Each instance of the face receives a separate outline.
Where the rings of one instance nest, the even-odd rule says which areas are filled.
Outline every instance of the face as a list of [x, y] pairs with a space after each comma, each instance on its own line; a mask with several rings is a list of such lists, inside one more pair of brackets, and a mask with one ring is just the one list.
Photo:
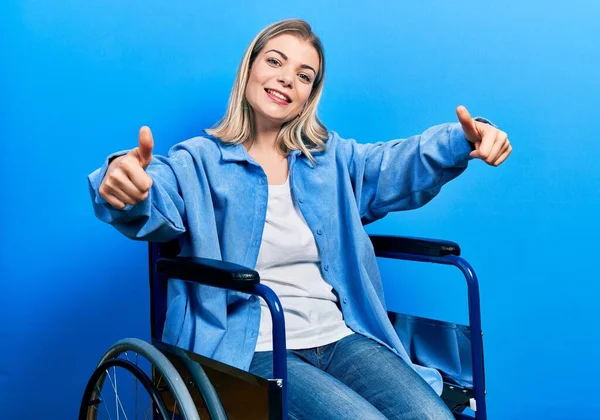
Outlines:
[[296, 118], [309, 98], [320, 62], [318, 53], [310, 43], [288, 34], [284, 34], [271, 39], [259, 53], [254, 62], [251, 69], [246, 89], [246, 98], [255, 113], [257, 126], [261, 128], [279, 127], [286, 122]]

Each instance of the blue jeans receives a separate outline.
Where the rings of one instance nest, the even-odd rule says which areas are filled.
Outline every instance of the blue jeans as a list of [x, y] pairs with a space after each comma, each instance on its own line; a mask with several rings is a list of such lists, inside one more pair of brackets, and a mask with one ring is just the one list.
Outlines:
[[[363, 420], [380, 419], [417, 420], [430, 419], [434, 420], [455, 419], [450, 411], [429, 385], [400, 358], [385, 347], [366, 337], [356, 333], [335, 342], [321, 347], [298, 350], [287, 350], [288, 375], [289, 417], [294, 420], [308, 419], [313, 420], [345, 420], [356, 419]], [[272, 352], [258, 352], [254, 355], [249, 371], [257, 376], [272, 377]]]

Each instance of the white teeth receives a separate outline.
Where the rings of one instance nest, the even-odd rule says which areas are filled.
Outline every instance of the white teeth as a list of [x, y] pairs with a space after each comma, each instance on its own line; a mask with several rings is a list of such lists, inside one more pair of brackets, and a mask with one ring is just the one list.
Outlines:
[[278, 92], [268, 89], [267, 91], [271, 94], [279, 98], [288, 102], [288, 98]]

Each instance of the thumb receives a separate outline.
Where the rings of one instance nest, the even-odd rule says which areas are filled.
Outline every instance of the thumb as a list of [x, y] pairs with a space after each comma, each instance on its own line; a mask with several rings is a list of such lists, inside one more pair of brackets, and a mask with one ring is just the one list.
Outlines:
[[138, 153], [138, 157], [141, 165], [144, 170], [150, 164], [152, 157], [152, 152], [154, 144], [152, 134], [150, 128], [144, 125], [139, 132], [139, 137], [138, 144], [139, 142]]
[[477, 127], [468, 110], [463, 106], [461, 105], [456, 108], [456, 114], [465, 134], [465, 136], [469, 142], [474, 143], [481, 141], [481, 134], [478, 132]]

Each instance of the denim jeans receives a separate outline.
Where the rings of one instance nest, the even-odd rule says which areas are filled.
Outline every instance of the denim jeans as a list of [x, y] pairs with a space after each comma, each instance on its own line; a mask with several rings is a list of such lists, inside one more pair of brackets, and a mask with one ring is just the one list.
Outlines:
[[[298, 350], [287, 350], [289, 417], [293, 420], [309, 419], [314, 420], [345, 420], [356, 419], [363, 420], [380, 419], [417, 420], [430, 419], [434, 420], [455, 419], [450, 411], [429, 385], [400, 358], [385, 347], [366, 337], [356, 333], [335, 342], [321, 347]], [[256, 352], [250, 367], [250, 373], [264, 377], [272, 377], [272, 352]]]

